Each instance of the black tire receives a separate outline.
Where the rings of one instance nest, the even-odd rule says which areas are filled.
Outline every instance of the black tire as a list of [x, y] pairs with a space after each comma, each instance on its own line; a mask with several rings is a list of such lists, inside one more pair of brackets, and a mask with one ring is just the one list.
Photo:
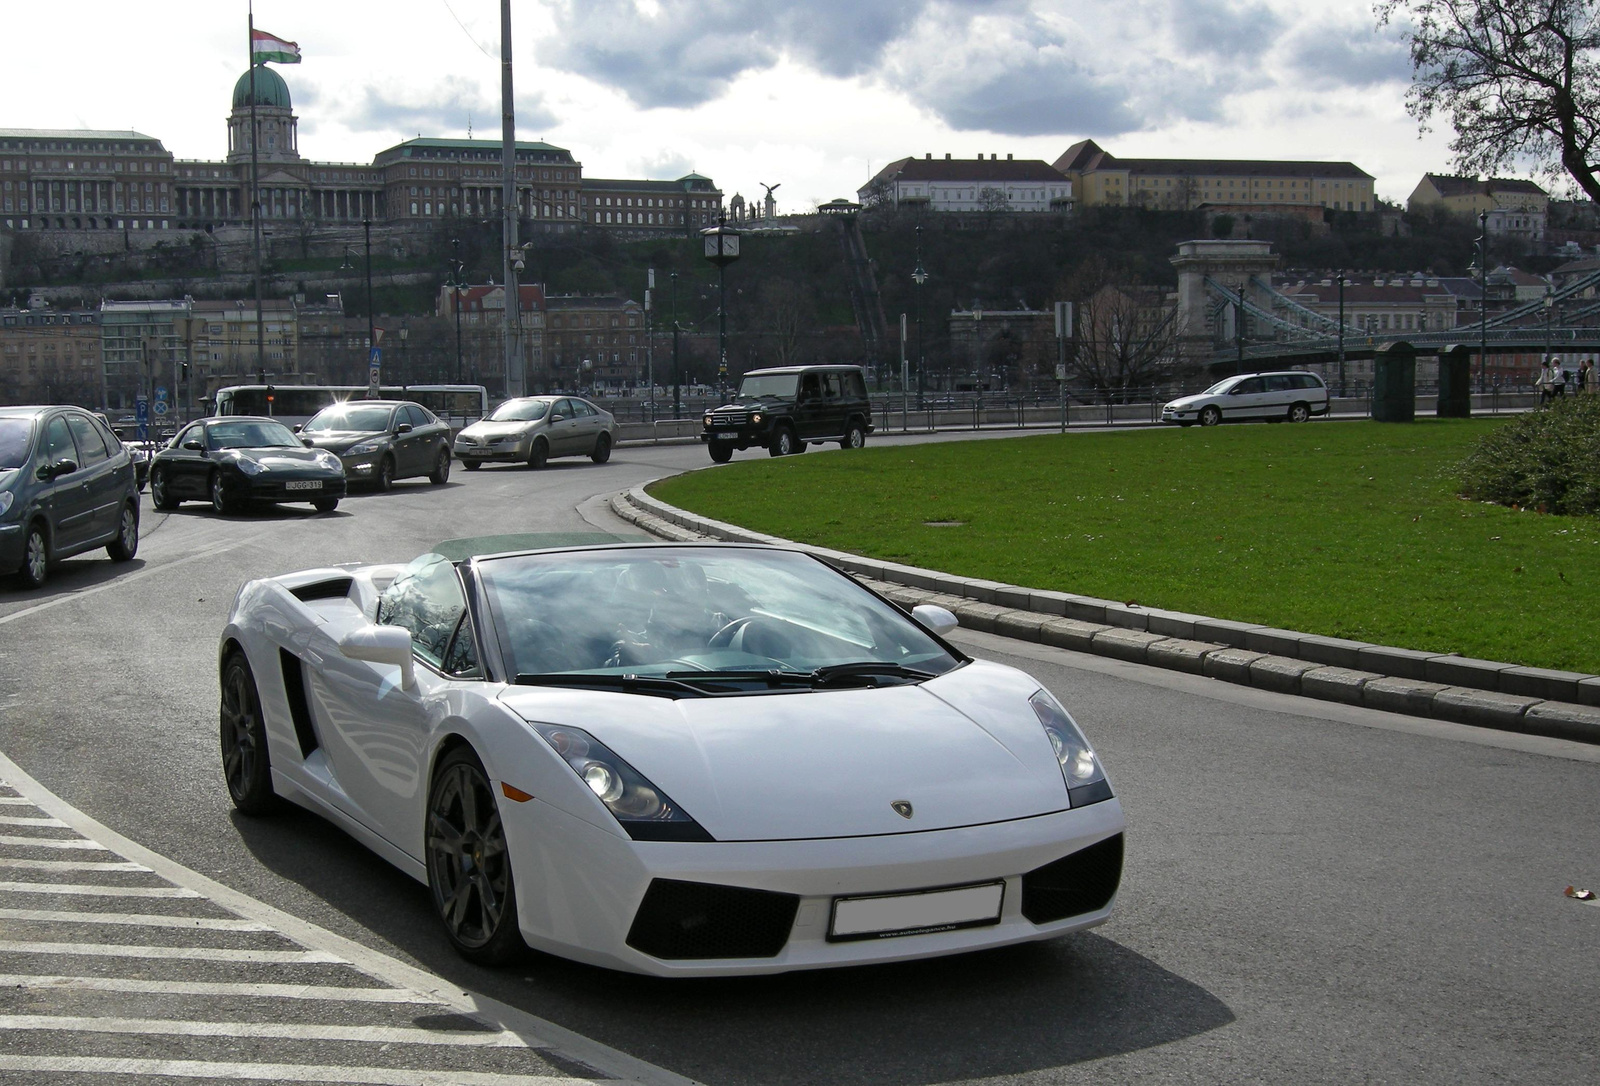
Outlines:
[[1309, 421], [1310, 417], [1310, 409], [1308, 405], [1304, 403], [1296, 403], [1289, 408], [1287, 419], [1290, 423], [1303, 423]]
[[527, 466], [532, 470], [540, 470], [544, 468], [548, 459], [548, 446], [543, 437], [535, 440], [530, 450], [527, 461]]
[[164, 466], [153, 470], [150, 483], [152, 500], [158, 510], [169, 511], [177, 509], [181, 501], [170, 493], [169, 471]]
[[329, 513], [335, 511], [341, 499], [337, 498], [323, 498], [314, 500], [312, 503], [318, 513]]
[[236, 513], [240, 510], [241, 502], [227, 491], [224, 474], [219, 470], [211, 472], [209, 488], [213, 510], [218, 513], [226, 515]]
[[481, 469], [482, 463], [474, 460], [462, 461], [462, 465], [469, 473]]
[[792, 428], [787, 425], [782, 425], [775, 432], [769, 450], [770, 456], [777, 457], [795, 454], [801, 448]]
[[139, 523], [137, 504], [131, 501], [124, 504], [120, 515], [117, 536], [106, 548], [111, 559], [116, 562], [126, 562], [132, 560], [137, 553], [139, 538]]
[[712, 442], [708, 444], [708, 449], [711, 460], [716, 463], [727, 463], [731, 458], [734, 450], [729, 445], [716, 442]]
[[436, 459], [434, 469], [429, 476], [430, 482], [436, 485], [443, 485], [448, 481], [451, 465], [451, 457], [448, 449], [441, 449]]
[[445, 755], [434, 770], [428, 796], [425, 849], [429, 892], [452, 946], [466, 959], [485, 965], [505, 964], [521, 954], [524, 946], [518, 926], [514, 877], [494, 790], [473, 749], [460, 745]]
[[23, 554], [23, 562], [17, 574], [25, 587], [34, 589], [42, 587], [47, 579], [50, 565], [48, 535], [44, 524], [38, 520], [29, 525], [25, 540]]
[[840, 443], [841, 449], [859, 449], [865, 446], [866, 436], [864, 428], [860, 422], [851, 420]]
[[233, 805], [244, 815], [259, 815], [269, 813], [277, 806], [277, 798], [272, 790], [269, 752], [258, 690], [250, 666], [241, 651], [231, 653], [223, 665], [219, 711], [221, 752], [225, 779]]
[[604, 464], [609, 460], [611, 449], [611, 440], [609, 434], [601, 433], [596, 440], [595, 446], [591, 454], [591, 460], [597, 464]]
[[391, 490], [394, 482], [395, 466], [393, 458], [386, 453], [380, 461], [374, 481], [375, 489], [380, 492], [387, 492]]
[[1218, 425], [1221, 421], [1221, 412], [1215, 405], [1209, 405], [1201, 410], [1199, 417], [1199, 422], [1201, 426], [1209, 427]]

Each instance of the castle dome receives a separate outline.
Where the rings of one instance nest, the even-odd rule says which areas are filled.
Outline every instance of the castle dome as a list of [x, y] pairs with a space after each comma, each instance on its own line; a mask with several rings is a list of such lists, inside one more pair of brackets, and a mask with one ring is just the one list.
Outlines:
[[[291, 109], [290, 94], [286, 83], [278, 73], [266, 65], [256, 65], [254, 69], [255, 105]], [[234, 108], [248, 108], [251, 103], [251, 72], [247, 71], [238, 80], [233, 91], [232, 102]]]

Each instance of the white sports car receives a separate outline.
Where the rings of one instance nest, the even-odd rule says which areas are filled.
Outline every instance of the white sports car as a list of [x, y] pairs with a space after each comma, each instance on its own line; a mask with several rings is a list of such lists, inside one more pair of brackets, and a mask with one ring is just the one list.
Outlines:
[[810, 554], [764, 546], [635, 544], [547, 547], [529, 536], [446, 543], [405, 566], [337, 566], [252, 581], [241, 587], [220, 645], [222, 758], [231, 797], [243, 813], [266, 813], [283, 797], [319, 813], [428, 886], [450, 940], [468, 959], [496, 963], [528, 946], [596, 965], [663, 976], [756, 973], [926, 957], [1058, 936], [1106, 921], [1122, 875], [1124, 816], [1097, 757], [1066, 709], [1034, 679], [1012, 668], [970, 659], [940, 638], [957, 624], [944, 608], [901, 609]]

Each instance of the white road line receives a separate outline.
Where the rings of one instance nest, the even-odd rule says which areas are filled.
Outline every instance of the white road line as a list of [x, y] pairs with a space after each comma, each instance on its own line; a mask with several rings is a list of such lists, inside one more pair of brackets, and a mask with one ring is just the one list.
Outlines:
[[202, 897], [197, 892], [178, 886], [150, 887], [126, 887], [28, 882], [0, 882], [0, 892], [82, 896], [181, 899], [190, 899]]
[[215, 930], [253, 932], [264, 932], [273, 930], [264, 925], [244, 919], [140, 914], [116, 914], [87, 911], [58, 911], [13, 909], [0, 909], [0, 919], [27, 921], [139, 926], [188, 930]]
[[39, 826], [59, 828], [65, 828], [65, 824], [56, 818], [46, 817], [0, 816], [0, 825], [19, 826]]
[[[565, 1027], [492, 998], [457, 987], [438, 976], [367, 947], [237, 891], [136, 843], [61, 800], [0, 752], [0, 783], [27, 797], [41, 810], [58, 818], [86, 838], [110, 843], [106, 850], [146, 866], [168, 881], [194, 890], [225, 910], [268, 926], [302, 946], [320, 949], [336, 956], [364, 974], [396, 989], [417, 994], [410, 1002], [433, 1002], [532, 1039], [610, 1077], [649, 1086], [698, 1086], [695, 1080], [652, 1064]], [[259, 995], [271, 988], [282, 989], [271, 993], [292, 998], [337, 998], [290, 995], [301, 990], [291, 985], [254, 986]], [[101, 991], [181, 991], [170, 984], [161, 989], [99, 987]], [[458, 1076], [444, 1080], [448, 1086], [465, 1086], [467, 1080]], [[376, 1000], [382, 996], [338, 996]], [[84, 981], [93, 986], [96, 978], [67, 978]]]
[[237, 1022], [32, 1015], [0, 1015], [0, 1030], [46, 1030], [159, 1036], [240, 1037], [361, 1042], [367, 1043], [528, 1049], [529, 1045], [510, 1031], [432, 1030], [412, 1027], [344, 1026], [324, 1024]]
[[32, 802], [25, 797], [17, 796], [0, 796], [0, 805], [23, 805], [32, 806]]
[[289, 964], [347, 964], [337, 956], [321, 950], [273, 951], [194, 947], [144, 946], [122, 944], [96, 944], [35, 942], [23, 940], [0, 940], [0, 951], [27, 954], [233, 962]]
[[0, 835], [0, 844], [63, 850], [78, 850], [111, 851], [104, 846], [88, 838], [70, 839], [57, 839], [20, 836]]
[[148, 867], [129, 861], [77, 861], [28, 859], [0, 857], [0, 868], [36, 870], [84, 872], [132, 871], [149, 872]]
[[595, 1086], [595, 1080], [563, 1076], [532, 1076], [463, 1071], [436, 1071], [359, 1067], [332, 1067], [286, 1064], [266, 1064], [121, 1058], [0, 1056], [0, 1071], [11, 1070], [58, 1074], [86, 1073], [266, 1081], [285, 1083], [336, 1083], [351, 1086]]
[[152, 981], [110, 977], [21, 974], [0, 974], [0, 988], [50, 989], [183, 996], [269, 998], [340, 1001], [360, 1003], [411, 1004], [446, 1006], [437, 999], [405, 989], [232, 982]]
[[63, 604], [75, 602], [111, 589], [121, 587], [133, 582], [182, 565], [232, 550], [251, 541], [245, 540], [224, 546], [214, 548], [158, 565], [149, 565], [135, 572], [121, 574], [113, 579], [96, 586], [69, 595], [56, 598], [0, 617], [0, 626]]

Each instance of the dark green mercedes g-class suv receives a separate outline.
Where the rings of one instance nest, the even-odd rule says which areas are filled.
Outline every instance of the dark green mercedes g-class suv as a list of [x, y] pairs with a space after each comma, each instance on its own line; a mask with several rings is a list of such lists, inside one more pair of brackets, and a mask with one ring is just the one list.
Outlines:
[[746, 373], [732, 402], [705, 412], [701, 438], [707, 445], [713, 462], [727, 462], [734, 451], [763, 446], [773, 457], [803, 452], [806, 445], [837, 441], [842, 448], [861, 448], [873, 427], [864, 374], [860, 366], [816, 365], [753, 370]]

